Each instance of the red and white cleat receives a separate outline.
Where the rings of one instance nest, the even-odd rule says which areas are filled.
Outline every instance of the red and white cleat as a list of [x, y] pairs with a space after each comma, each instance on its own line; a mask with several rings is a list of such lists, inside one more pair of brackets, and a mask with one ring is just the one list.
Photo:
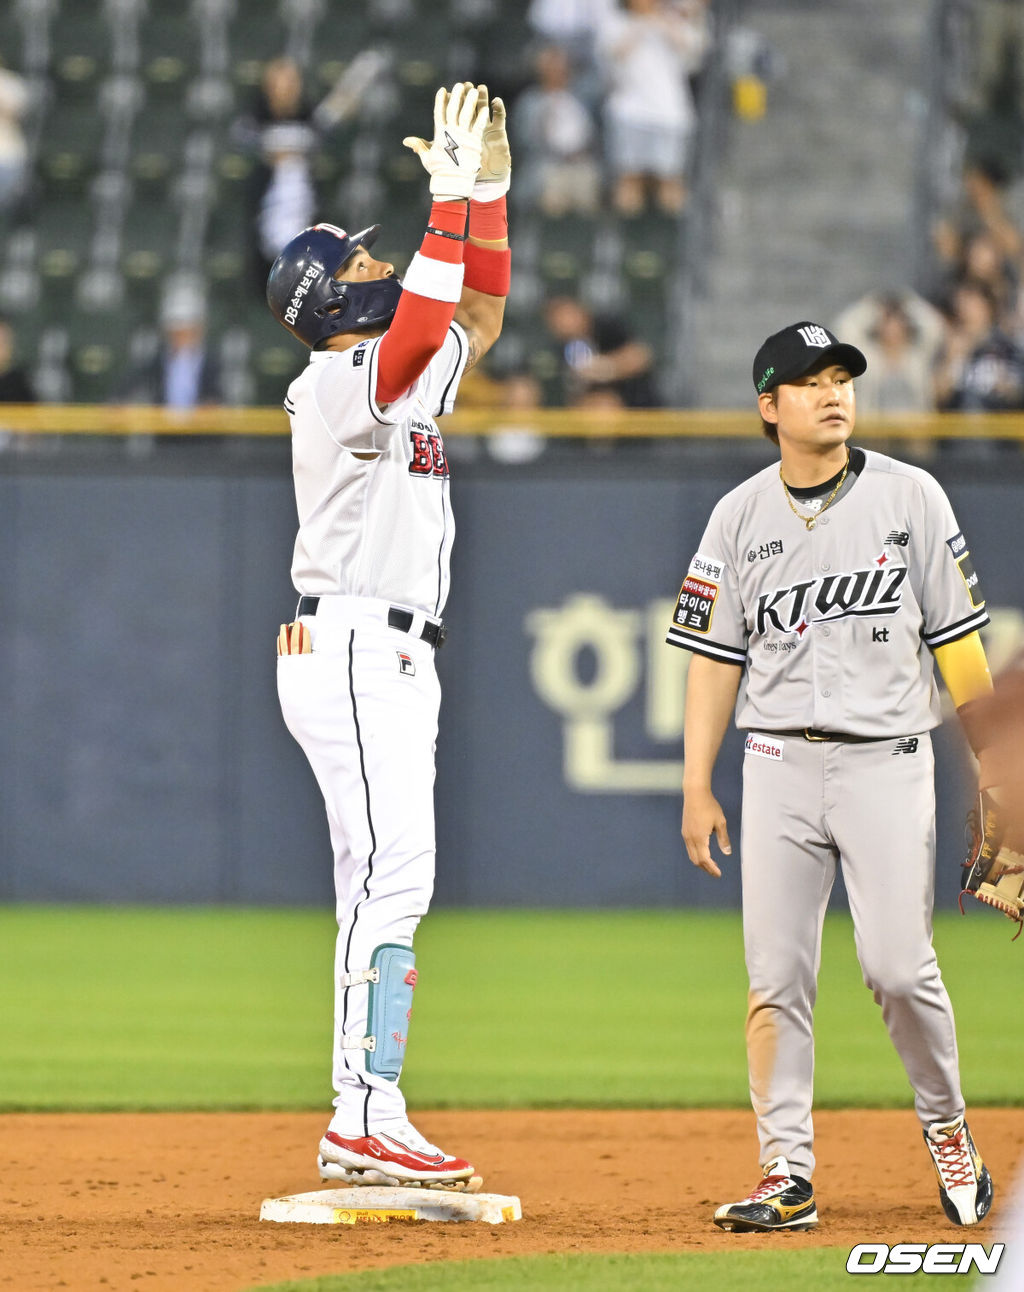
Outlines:
[[353, 1185], [436, 1188], [454, 1191], [477, 1192], [483, 1179], [474, 1173], [474, 1167], [468, 1161], [446, 1154], [424, 1138], [406, 1121], [388, 1131], [379, 1131], [369, 1136], [345, 1137], [329, 1130], [319, 1143], [319, 1171], [322, 1179], [338, 1180]]

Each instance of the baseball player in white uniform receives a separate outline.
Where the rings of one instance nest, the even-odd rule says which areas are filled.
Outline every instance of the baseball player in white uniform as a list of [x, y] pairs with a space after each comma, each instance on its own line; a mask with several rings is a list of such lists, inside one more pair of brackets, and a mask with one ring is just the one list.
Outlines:
[[511, 165], [502, 103], [481, 86], [459, 84], [436, 95], [433, 140], [405, 139], [429, 172], [432, 203], [427, 230], [403, 280], [370, 253], [380, 225], [352, 234], [326, 223], [304, 231], [285, 247], [268, 276], [267, 297], [274, 316], [312, 349], [309, 365], [288, 389], [298, 527], [291, 574], [300, 598], [294, 622], [281, 626], [277, 684], [285, 722], [311, 764], [325, 801], [334, 856], [338, 932], [335, 967], [334, 1113], [318, 1149], [321, 1177], [354, 1183], [473, 1189], [481, 1182], [470, 1162], [431, 1145], [410, 1123], [399, 1084], [417, 975], [412, 937], [432, 895], [435, 852], [433, 793], [439, 693], [433, 653], [441, 644], [454, 526], [449, 496], [449, 469], [435, 418], [451, 411], [463, 374], [500, 335], [510, 273], [506, 208]]
[[992, 1182], [966, 1126], [953, 1014], [930, 941], [934, 878], [934, 776], [930, 731], [941, 721], [933, 655], [980, 760], [982, 784], [991, 777], [971, 719], [992, 685], [978, 630], [989, 621], [964, 538], [942, 488], [927, 472], [878, 453], [848, 446], [855, 419], [854, 381], [867, 365], [862, 353], [819, 325], [801, 321], [767, 338], [753, 364], [763, 430], [779, 447], [781, 458], [726, 495], [715, 507], [683, 583], [667, 641], [693, 652], [686, 693], [683, 834], [690, 861], [715, 877], [721, 874], [709, 848], [712, 833], [724, 855], [731, 852], [726, 821], [712, 790], [712, 771], [731, 713], [746, 735], [740, 863], [749, 994], [746, 1034], [750, 1090], [759, 1136], [762, 1179], [746, 1199], [718, 1208], [713, 1221], [725, 1230], [794, 1229], [816, 1224], [812, 1122], [813, 1017], [823, 918], [838, 864], [842, 864], [862, 971], [909, 1078], [946, 1216], [961, 1226], [981, 1221], [992, 1203]]

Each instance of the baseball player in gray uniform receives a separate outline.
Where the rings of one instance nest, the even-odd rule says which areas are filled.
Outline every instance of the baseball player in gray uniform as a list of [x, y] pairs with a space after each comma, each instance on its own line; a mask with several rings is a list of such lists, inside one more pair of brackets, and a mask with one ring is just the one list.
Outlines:
[[806, 320], [768, 337], [755, 358], [753, 375], [763, 427], [781, 458], [726, 495], [715, 508], [683, 582], [667, 641], [693, 652], [686, 693], [683, 836], [690, 860], [713, 876], [722, 874], [710, 851], [712, 833], [723, 854], [731, 852], [725, 816], [712, 791], [712, 770], [731, 714], [747, 734], [744, 757], [741, 862], [745, 956], [750, 981], [746, 1033], [750, 1090], [759, 1136], [762, 1179], [746, 1198], [718, 1208], [713, 1221], [725, 1230], [794, 1229], [816, 1224], [812, 1122], [813, 1016], [823, 920], [838, 862], [843, 868], [861, 969], [908, 1075], [946, 1216], [961, 1226], [981, 1221], [991, 1205], [993, 1186], [966, 1124], [953, 1015], [930, 939], [934, 880], [934, 776], [930, 730], [941, 722], [933, 655], [971, 738], [971, 712], [993, 685], [978, 632], [988, 620], [967, 545], [942, 488], [926, 471], [848, 444], [855, 422], [854, 378], [867, 368], [861, 352]]
[[333, 1065], [334, 1113], [319, 1146], [320, 1176], [352, 1183], [474, 1189], [481, 1183], [471, 1163], [430, 1144], [410, 1122], [399, 1085], [417, 976], [412, 937], [432, 895], [435, 853], [433, 793], [439, 693], [433, 653], [441, 644], [453, 533], [448, 464], [435, 418], [452, 410], [461, 378], [500, 335], [510, 275], [506, 208], [511, 169], [503, 105], [482, 86], [459, 84], [436, 95], [433, 140], [406, 138], [429, 172], [432, 201], [427, 231], [402, 281], [370, 253], [380, 225], [353, 234], [327, 223], [303, 231], [285, 247], [269, 274], [266, 298], [276, 318], [312, 349], [309, 365], [288, 388], [298, 526], [291, 572], [299, 600], [294, 621], [280, 628], [277, 688], [286, 724], [305, 752], [324, 797], [333, 849], [337, 910]]

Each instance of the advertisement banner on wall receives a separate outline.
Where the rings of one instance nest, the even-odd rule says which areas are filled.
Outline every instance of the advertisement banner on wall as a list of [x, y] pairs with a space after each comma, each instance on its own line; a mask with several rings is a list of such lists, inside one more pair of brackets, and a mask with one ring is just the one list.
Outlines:
[[[479, 904], [578, 905], [729, 904], [739, 900], [740, 771], [745, 734], [730, 728], [718, 759], [715, 790], [728, 819], [734, 850], [718, 881], [693, 868], [680, 839], [683, 708], [690, 653], [664, 644], [680, 586], [713, 504], [739, 480], [725, 468], [719, 473], [667, 478], [481, 479], [462, 483], [448, 644], [438, 662], [444, 686], [438, 791], [438, 900]], [[1024, 642], [1021, 578], [994, 533], [984, 532], [983, 514], [994, 515], [990, 485], [980, 507], [980, 486], [961, 485], [953, 501], [985, 579], [993, 623], [984, 636], [994, 665]], [[955, 900], [963, 818], [971, 768], [955, 721], [936, 731], [940, 897]]]
[[[194, 471], [187, 448], [178, 445], [171, 468], [107, 464], [99, 448], [87, 468], [61, 469], [61, 460], [0, 475], [0, 557], [6, 570], [0, 598], [6, 631], [0, 638], [0, 837], [0, 900], [331, 904], [331, 843], [322, 802], [306, 761], [282, 722], [275, 682], [277, 627], [294, 615], [295, 597], [288, 575], [295, 525], [294, 500], [287, 473], [252, 469], [221, 457]], [[714, 789], [728, 819], [735, 851], [716, 881], [688, 863], [680, 837], [683, 709], [689, 654], [663, 643], [681, 584], [713, 504], [751, 471], [726, 452], [697, 463], [681, 453], [661, 463], [640, 449], [522, 471], [482, 465], [452, 474], [457, 525], [447, 642], [436, 658], [443, 691], [437, 757], [437, 904], [555, 907], [721, 906], [739, 901], [739, 778], [745, 733], [729, 729], [719, 758]], [[1024, 581], [1015, 534], [1023, 485], [1006, 473], [943, 479], [969, 543], [994, 622], [983, 634], [994, 669], [1021, 646]], [[955, 721], [937, 731], [939, 905], [955, 905], [971, 768]]]

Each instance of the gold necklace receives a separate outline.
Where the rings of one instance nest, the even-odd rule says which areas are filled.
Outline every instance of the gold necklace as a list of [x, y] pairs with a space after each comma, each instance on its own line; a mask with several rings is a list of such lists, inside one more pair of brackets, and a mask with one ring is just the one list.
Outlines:
[[779, 473], [786, 498], [790, 508], [796, 516], [804, 522], [807, 530], [812, 530], [816, 525], [818, 517], [828, 508], [837, 495], [846, 477], [850, 462], [850, 454], [848, 449], [846, 462], [837, 483], [827, 498], [815, 514], [808, 516], [803, 515], [799, 512], [794, 504], [782, 472], [782, 467], [780, 463]]

